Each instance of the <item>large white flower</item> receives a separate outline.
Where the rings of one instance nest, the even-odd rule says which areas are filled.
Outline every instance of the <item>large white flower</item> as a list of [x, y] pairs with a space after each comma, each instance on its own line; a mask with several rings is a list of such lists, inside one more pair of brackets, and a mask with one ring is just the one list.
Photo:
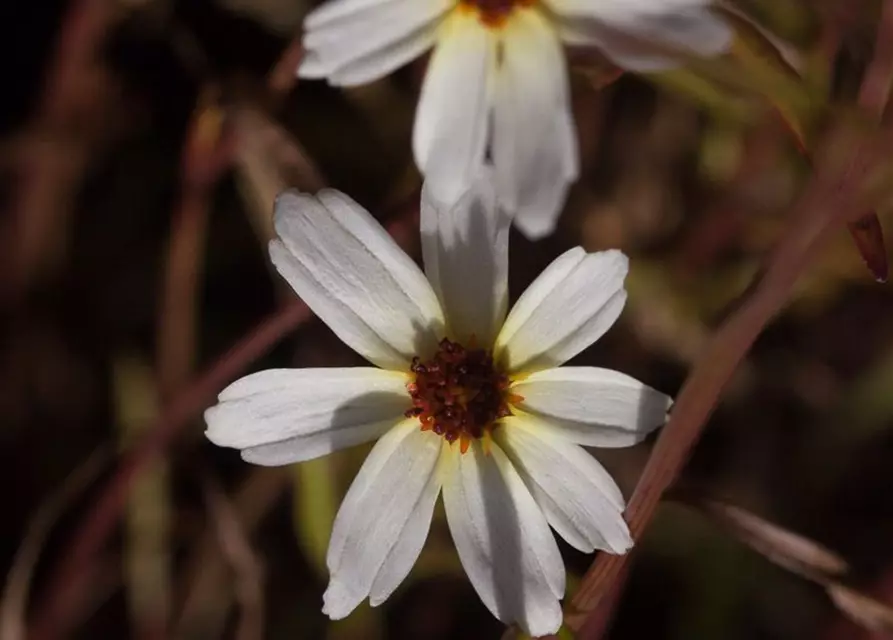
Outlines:
[[634, 444], [664, 421], [670, 398], [627, 376], [607, 369], [559, 366], [597, 340], [614, 322], [624, 305], [627, 258], [617, 250], [590, 254], [577, 246], [559, 257], [533, 282], [507, 315], [508, 217], [496, 212], [496, 196], [485, 179], [454, 208], [441, 208], [423, 193], [421, 221], [425, 275], [363, 208], [341, 193], [327, 189], [314, 197], [289, 191], [278, 198], [275, 210], [276, 239], [269, 246], [274, 265], [298, 294], [342, 340], [378, 368], [277, 369], [252, 374], [230, 385], [206, 413], [207, 437], [216, 444], [241, 449], [245, 461], [274, 466], [312, 459], [342, 448], [378, 439], [348, 492], [336, 518], [327, 557], [331, 578], [324, 596], [324, 612], [334, 619], [346, 616], [366, 597], [373, 606], [383, 602], [409, 573], [426, 539], [437, 497], [442, 489], [447, 518], [461, 561], [481, 599], [499, 620], [518, 623], [533, 636], [558, 630], [566, 575], [550, 525], [575, 548], [625, 553], [633, 544], [622, 516], [625, 501], [609, 474], [580, 445], [622, 447]]
[[[673, 65], [672, 59], [660, 54], [660, 46], [684, 50], [710, 56], [727, 48], [731, 31], [707, 10], [708, 0], [331, 0], [306, 17], [304, 42], [305, 56], [297, 72], [303, 78], [327, 78], [332, 85], [346, 86], [365, 83], [391, 72], [435, 45], [416, 114], [413, 147], [416, 162], [439, 197], [450, 203], [466, 190], [488, 154], [495, 167], [498, 191], [503, 204], [515, 213], [516, 225], [530, 237], [540, 237], [552, 231], [569, 187], [579, 172], [576, 134], [570, 108], [568, 75], [561, 44], [599, 47], [620, 67], [647, 72]], [[657, 49], [642, 42], [658, 43]]]

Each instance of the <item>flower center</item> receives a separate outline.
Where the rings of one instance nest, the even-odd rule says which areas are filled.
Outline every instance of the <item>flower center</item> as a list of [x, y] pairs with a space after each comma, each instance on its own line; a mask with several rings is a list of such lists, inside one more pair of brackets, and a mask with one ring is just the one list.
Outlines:
[[536, 0], [461, 0], [460, 6], [466, 9], [477, 13], [481, 22], [486, 26], [491, 27], [498, 27], [502, 26], [513, 10], [517, 7], [524, 7], [532, 5]]
[[462, 453], [467, 450], [472, 440], [487, 437], [498, 419], [511, 414], [508, 403], [514, 397], [506, 392], [511, 381], [494, 366], [492, 355], [483, 349], [467, 348], [444, 337], [439, 344], [438, 350], [431, 359], [423, 362], [417, 356], [412, 360], [411, 370], [415, 375], [415, 381], [406, 384], [414, 406], [405, 412], [407, 417], [418, 417], [423, 431], [430, 430], [452, 443], [459, 439]]

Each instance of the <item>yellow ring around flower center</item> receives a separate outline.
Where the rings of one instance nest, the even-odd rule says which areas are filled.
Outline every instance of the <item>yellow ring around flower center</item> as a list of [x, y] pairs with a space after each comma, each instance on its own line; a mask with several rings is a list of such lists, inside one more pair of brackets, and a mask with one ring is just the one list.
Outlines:
[[463, 10], [475, 13], [483, 25], [492, 28], [498, 28], [504, 25], [508, 18], [515, 9], [523, 7], [528, 7], [534, 4], [537, 0], [460, 0], [459, 8]]

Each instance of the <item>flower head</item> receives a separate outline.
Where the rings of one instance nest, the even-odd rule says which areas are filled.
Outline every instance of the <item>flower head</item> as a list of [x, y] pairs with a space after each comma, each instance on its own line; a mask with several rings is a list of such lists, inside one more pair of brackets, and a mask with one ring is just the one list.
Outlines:
[[487, 157], [494, 166], [500, 202], [515, 214], [516, 225], [531, 238], [546, 235], [554, 228], [569, 186], [579, 174], [576, 135], [570, 107], [570, 89], [562, 45], [597, 46], [620, 67], [647, 72], [675, 64], [662, 48], [679, 49], [709, 56], [727, 48], [731, 31], [707, 10], [708, 0], [332, 0], [306, 16], [304, 44], [306, 55], [297, 73], [304, 78], [327, 78], [331, 84], [344, 86], [361, 84], [383, 76], [434, 47], [416, 114], [413, 138], [413, 154], [430, 187], [442, 201], [452, 203], [467, 189]]
[[623, 553], [633, 544], [622, 516], [625, 501], [609, 474], [580, 445], [619, 447], [633, 445], [664, 421], [670, 398], [623, 374], [604, 369], [560, 366], [598, 339], [613, 323], [624, 306], [627, 259], [618, 250], [589, 254], [579, 247], [562, 254], [536, 279], [507, 314], [508, 217], [498, 210], [489, 178], [455, 206], [444, 208], [427, 192], [423, 193], [421, 216], [424, 274], [362, 207], [336, 191], [324, 191], [314, 197], [289, 191], [276, 201], [275, 224], [278, 237], [269, 247], [276, 268], [316, 314], [346, 343], [377, 367], [270, 370], [252, 374], [228, 386], [206, 413], [207, 437], [218, 445], [239, 448], [246, 461], [273, 466], [311, 459], [338, 449], [378, 439], [339, 508], [326, 558], [331, 578], [324, 596], [324, 611], [333, 618], [345, 617], [366, 597], [374, 606], [384, 601], [408, 574], [425, 543], [437, 497], [442, 491], [448, 523], [463, 566], [483, 602], [501, 621], [518, 623], [533, 636], [558, 630], [566, 575], [551, 527], [575, 548]]

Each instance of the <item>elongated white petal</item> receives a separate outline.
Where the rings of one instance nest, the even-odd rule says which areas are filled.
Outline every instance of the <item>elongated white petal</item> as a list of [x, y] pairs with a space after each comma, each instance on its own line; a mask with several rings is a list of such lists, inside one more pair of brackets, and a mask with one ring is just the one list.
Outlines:
[[680, 0], [668, 3], [638, 2], [611, 2], [586, 3], [575, 0], [550, 0], [557, 14], [556, 23], [562, 38], [569, 45], [597, 46], [620, 67], [641, 72], [657, 71], [678, 66], [679, 60], [672, 50], [703, 56], [712, 56], [726, 51], [731, 44], [732, 32], [728, 25], [706, 8], [705, 3], [695, 0]]
[[622, 447], [634, 445], [656, 428], [663, 425], [672, 402], [671, 398], [627, 375], [611, 370], [592, 367], [561, 367], [534, 373], [513, 384], [511, 392], [524, 398], [515, 405], [527, 415], [529, 425], [538, 422], [544, 431], [552, 432], [580, 444], [602, 447]]
[[514, 217], [515, 226], [528, 238], [534, 240], [542, 238], [553, 232], [564, 206], [570, 184], [577, 179], [579, 166], [576, 130], [571, 113], [567, 110], [563, 110], [556, 115], [551, 132], [546, 138], [539, 160], [540, 164], [520, 194]]
[[[647, 18], [658, 16], [670, 16], [704, 10], [711, 4], [712, 0], [601, 0], [594, 2], [587, 0], [543, 0], [548, 8], [559, 16], [573, 18], [589, 18], [616, 25], [634, 26]], [[356, 1], [369, 1], [367, 0], [352, 0]]]
[[505, 317], [508, 297], [508, 238], [511, 218], [498, 204], [493, 186], [492, 171], [487, 170], [482, 173], [471, 190], [453, 206], [439, 202], [425, 184], [421, 200], [421, 228], [423, 259], [426, 274], [441, 302], [447, 321], [448, 331], [453, 338], [465, 343], [473, 335], [479, 345], [490, 347]]
[[516, 224], [528, 237], [539, 238], [551, 232], [563, 205], [569, 183], [578, 176], [578, 158], [576, 138], [572, 119], [567, 71], [563, 51], [555, 30], [538, 10], [522, 9], [515, 12], [504, 28], [503, 55], [494, 80], [492, 153], [501, 200], [515, 213]]
[[345, 195], [333, 190], [323, 190], [315, 197], [291, 191], [283, 194], [276, 200], [274, 224], [280, 239], [270, 242], [270, 255], [275, 266], [296, 292], [308, 305], [345, 343], [371, 362], [385, 369], [406, 371], [414, 354], [432, 353], [443, 330], [444, 320], [437, 298], [420, 269], [365, 210]]
[[[409, 573], [421, 553], [429, 531], [437, 498], [442, 485], [442, 474], [436, 468], [431, 474], [410, 515], [397, 541], [391, 549], [373, 581], [369, 598], [371, 606], [377, 606], [385, 601], [403, 581]], [[442, 461], [439, 457], [438, 464]]]
[[234, 382], [219, 394], [219, 403], [205, 411], [206, 437], [217, 445], [241, 449], [243, 457], [250, 462], [268, 465], [286, 464], [314, 458], [373, 439], [403, 420], [403, 413], [410, 403], [405, 386], [409, 378], [405, 374], [358, 367], [354, 368], [293, 369], [268, 370], [252, 374]]
[[673, 68], [678, 66], [678, 61], [647, 42], [643, 43], [639, 42], [627, 34], [594, 20], [567, 19], [557, 18], [556, 24], [561, 40], [569, 46], [586, 47], [595, 47], [601, 50], [605, 56], [621, 68], [642, 73], [656, 72]]
[[[433, 42], [433, 29], [440, 17], [455, 4], [455, 0], [427, 0], [421, 3], [414, 0], [387, 0], [372, 2], [365, 0], [333, 0], [308, 15], [305, 21], [305, 34], [302, 43], [308, 54], [298, 69], [298, 76], [308, 78], [329, 77], [333, 84], [359, 84], [361, 77], [371, 80], [382, 76], [409, 60], [408, 53], [420, 49], [419, 34], [427, 34], [426, 42], [430, 46]], [[413, 45], [407, 48], [406, 41], [412, 39]], [[364, 72], [358, 73], [357, 66]]]
[[342, 619], [372, 592], [375, 605], [383, 600], [402, 580], [416, 560], [428, 531], [435, 501], [440, 489], [440, 476], [437, 469], [443, 440], [431, 433], [421, 431], [417, 419], [405, 421], [386, 434], [373, 448], [347, 493], [335, 520], [327, 556], [330, 581], [324, 596], [324, 612], [332, 619]]
[[622, 554], [632, 547], [633, 542], [622, 514], [625, 505], [621, 492], [607, 471], [588, 453], [577, 445], [538, 428], [536, 423], [529, 423], [522, 417], [510, 417], [503, 420], [495, 433], [496, 439], [515, 466], [553, 528], [570, 544], [581, 551], [588, 552], [599, 549]]
[[316, 8], [307, 15], [304, 20], [305, 31], [313, 30], [343, 22], [355, 20], [358, 16], [367, 15], [367, 12], [380, 10], [384, 6], [390, 4], [394, 0], [329, 0]]
[[416, 58], [433, 46], [437, 31], [437, 22], [427, 25], [415, 31], [401, 39], [367, 56], [345, 64], [339, 67], [329, 75], [329, 83], [334, 86], [354, 86], [367, 83], [386, 75]]
[[462, 564], [472, 584], [484, 603], [495, 616], [506, 623], [517, 622], [529, 635], [539, 636], [557, 632], [562, 618], [559, 600], [564, 593], [565, 573], [561, 557], [545, 517], [520, 477], [498, 445], [493, 444], [489, 455], [484, 453], [479, 442], [474, 442], [466, 454], [459, 454], [456, 446], [447, 459], [444, 487], [444, 503], [449, 526]]
[[496, 354], [509, 372], [518, 373], [546, 369], [558, 366], [595, 342], [614, 322], [621, 312], [626, 299], [623, 283], [628, 269], [628, 260], [624, 254], [615, 250], [587, 254], [580, 246], [564, 253], [549, 265], [521, 296], [510, 311], [496, 342]]
[[422, 88], [415, 118], [413, 137], [413, 150], [417, 164], [426, 178], [428, 187], [439, 200], [450, 203], [456, 202], [477, 177], [483, 163], [488, 137], [487, 132], [490, 101], [488, 93], [488, 77], [494, 70], [497, 41], [472, 12], [454, 11], [445, 20], [440, 29], [438, 42], [432, 55]]

